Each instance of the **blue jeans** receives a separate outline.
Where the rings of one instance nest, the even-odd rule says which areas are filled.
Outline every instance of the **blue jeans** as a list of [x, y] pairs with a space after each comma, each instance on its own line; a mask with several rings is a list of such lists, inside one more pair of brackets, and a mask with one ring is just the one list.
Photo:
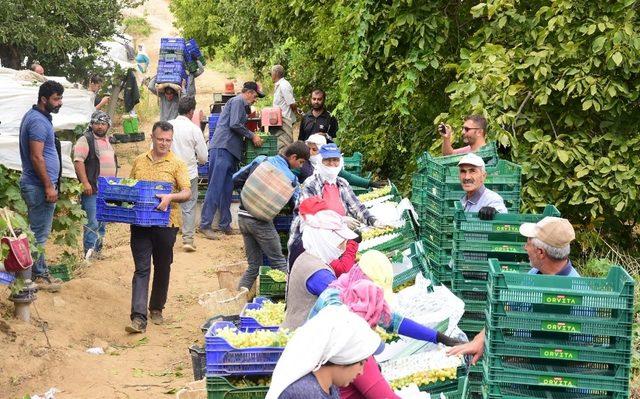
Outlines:
[[56, 204], [45, 201], [45, 191], [43, 186], [33, 185], [25, 183], [21, 181], [20, 184], [21, 195], [27, 206], [28, 216], [30, 228], [35, 235], [35, 239], [38, 245], [42, 246], [43, 250], [40, 256], [35, 260], [31, 269], [21, 276], [27, 278], [42, 276], [47, 276], [49, 273], [45, 261], [44, 247], [51, 231]]
[[105, 223], [97, 221], [96, 214], [96, 194], [88, 196], [83, 194], [81, 197], [81, 207], [86, 212], [87, 222], [84, 226], [83, 235], [83, 247], [85, 255], [89, 249], [93, 249], [96, 252], [100, 252], [102, 248], [102, 243], [105, 233]]
[[232, 221], [230, 209], [232, 196], [233, 186], [232, 176], [237, 169], [238, 161], [230, 152], [225, 149], [217, 148], [219, 149], [211, 149], [209, 153], [209, 182], [201, 213], [200, 229], [207, 229], [211, 227], [216, 211], [220, 211], [219, 228], [222, 230], [228, 230]]

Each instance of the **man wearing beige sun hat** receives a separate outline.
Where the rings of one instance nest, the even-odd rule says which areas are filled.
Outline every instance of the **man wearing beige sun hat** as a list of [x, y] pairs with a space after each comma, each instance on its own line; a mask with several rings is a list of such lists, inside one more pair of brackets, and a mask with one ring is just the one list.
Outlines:
[[[555, 217], [546, 217], [536, 223], [525, 223], [520, 226], [520, 234], [528, 238], [525, 246], [532, 268], [528, 274], [538, 274], [576, 277], [580, 276], [573, 266], [568, 257], [570, 252], [570, 244], [575, 238], [575, 232], [573, 227], [567, 219]], [[449, 355], [466, 354], [473, 355], [472, 364], [476, 363], [482, 356], [484, 351], [485, 333], [484, 328], [473, 340], [468, 343], [456, 346], [448, 351]]]

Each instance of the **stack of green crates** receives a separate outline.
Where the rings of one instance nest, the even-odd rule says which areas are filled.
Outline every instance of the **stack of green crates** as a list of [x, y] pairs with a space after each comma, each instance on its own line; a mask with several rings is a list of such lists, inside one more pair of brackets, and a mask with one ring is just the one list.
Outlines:
[[[237, 378], [235, 382], [231, 377], [216, 376], [206, 376], [207, 399], [260, 399], [265, 397], [269, 389], [267, 378], [260, 379], [250, 376], [243, 379]], [[250, 382], [256, 385], [247, 384]]]
[[500, 260], [505, 271], [526, 272], [530, 269], [529, 259], [524, 248], [527, 239], [519, 233], [519, 228], [522, 223], [528, 222], [535, 223], [547, 216], [560, 216], [559, 211], [553, 205], [548, 205], [541, 214], [496, 214], [493, 220], [480, 220], [477, 213], [464, 213], [461, 204], [456, 204], [458, 209], [455, 215], [453, 239], [453, 252], [452, 291], [465, 302], [465, 313], [459, 325], [464, 332], [470, 335], [476, 335], [484, 326], [486, 300], [487, 296], [488, 258], [496, 258]]
[[278, 154], [278, 148], [277, 137], [273, 135], [261, 135], [263, 142], [262, 147], [256, 147], [251, 140], [245, 140], [245, 144], [244, 165], [248, 164], [259, 155], [274, 156]]
[[351, 156], [343, 156], [344, 166], [345, 171], [358, 175], [362, 175], [362, 164], [363, 156], [361, 152], [356, 152]]
[[575, 277], [504, 272], [500, 261], [490, 259], [489, 264], [489, 301], [486, 309], [487, 315], [485, 349], [483, 365], [483, 392], [486, 399], [522, 398], [629, 398], [629, 391], [634, 291], [634, 281], [624, 269], [613, 265], [605, 278]]

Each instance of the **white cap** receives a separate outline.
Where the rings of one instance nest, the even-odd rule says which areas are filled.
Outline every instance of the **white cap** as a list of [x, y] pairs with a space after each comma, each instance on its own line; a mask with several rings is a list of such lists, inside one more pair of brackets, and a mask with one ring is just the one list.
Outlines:
[[321, 134], [317, 134], [317, 133], [309, 136], [305, 142], [308, 143], [312, 143], [316, 144], [319, 148], [327, 144], [327, 142], [326, 137]]
[[477, 166], [483, 168], [485, 167], [485, 163], [482, 158], [477, 155], [473, 153], [470, 153], [462, 157], [458, 163], [459, 167], [461, 165], [470, 165]]

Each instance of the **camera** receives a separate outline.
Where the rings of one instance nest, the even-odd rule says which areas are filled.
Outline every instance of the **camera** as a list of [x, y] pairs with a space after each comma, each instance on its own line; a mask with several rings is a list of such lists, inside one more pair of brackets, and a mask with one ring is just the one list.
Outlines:
[[444, 123], [440, 123], [438, 126], [438, 130], [441, 135], [445, 135], [446, 131], [446, 128]]

